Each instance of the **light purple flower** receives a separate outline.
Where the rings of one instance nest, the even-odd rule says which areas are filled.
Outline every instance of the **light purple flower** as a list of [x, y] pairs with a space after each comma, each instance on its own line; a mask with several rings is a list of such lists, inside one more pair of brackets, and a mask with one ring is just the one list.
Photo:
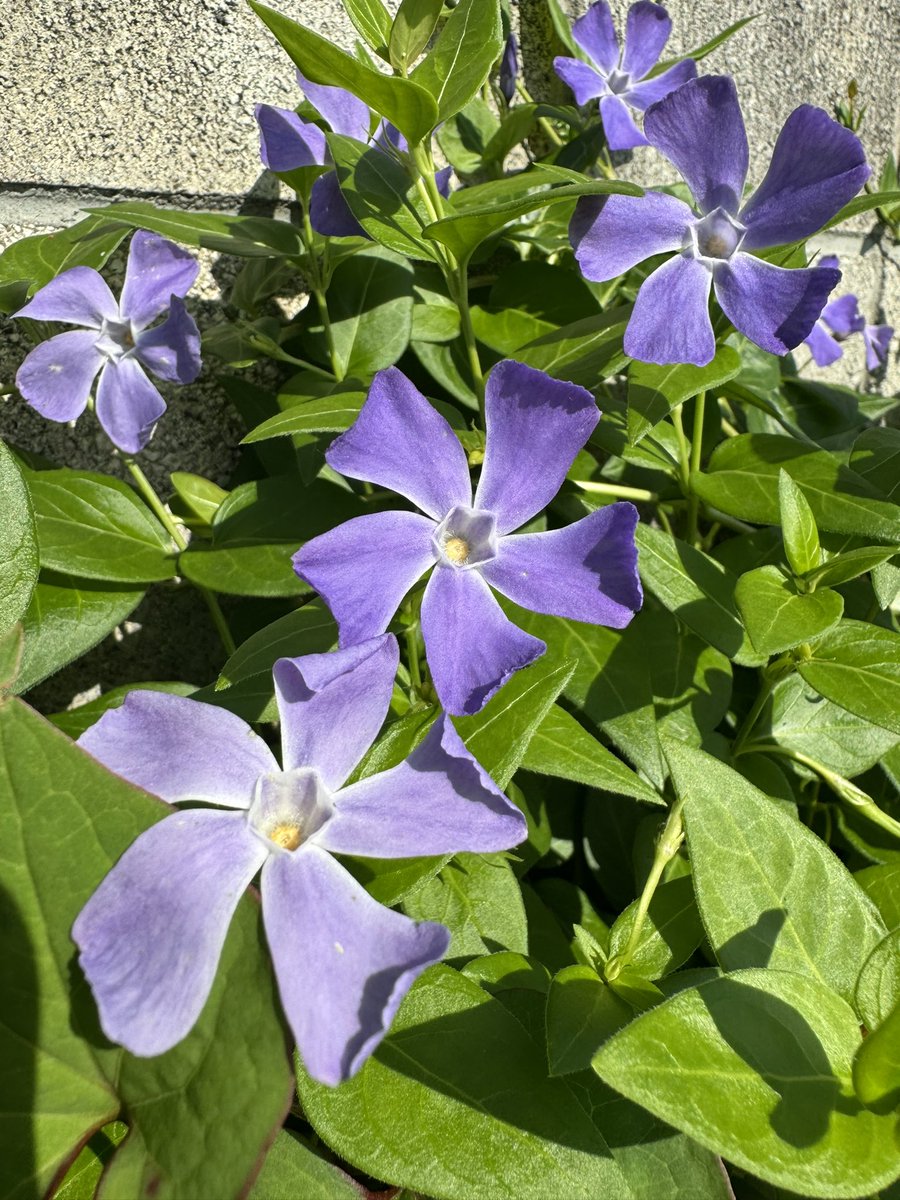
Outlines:
[[486, 452], [474, 501], [466, 455], [452, 428], [396, 367], [377, 373], [356, 424], [333, 442], [325, 457], [332, 467], [348, 477], [370, 481], [406, 496], [421, 512], [389, 511], [357, 517], [306, 543], [293, 558], [295, 571], [323, 595], [339, 625], [341, 646], [349, 646], [384, 631], [407, 591], [432, 567], [421, 603], [421, 624], [431, 676], [443, 707], [453, 714], [475, 714], [513, 673], [535, 661], [547, 647], [509, 621], [492, 593], [492, 588], [527, 609], [619, 629], [627, 625], [642, 601], [634, 540], [637, 512], [629, 502], [604, 507], [568, 527], [547, 532], [514, 534], [554, 498], [574, 458], [600, 417], [590, 392], [508, 359], [493, 367], [486, 384]]
[[413, 981], [446, 952], [450, 935], [440, 923], [418, 923], [381, 905], [332, 857], [333, 853], [387, 858], [506, 850], [526, 837], [526, 820], [470, 755], [448, 720], [442, 716], [404, 763], [345, 787], [386, 717], [398, 661], [397, 641], [389, 634], [334, 653], [278, 660], [273, 671], [282, 731], [282, 766], [246, 723], [226, 710], [170, 694], [136, 690], [80, 737], [79, 745], [117, 774], [170, 802], [202, 801], [238, 811], [193, 808], [174, 812], [139, 836], [101, 883], [74, 923], [73, 936], [107, 1036], [141, 1057], [163, 1053], [189, 1034], [209, 996], [229, 924], [241, 895], [260, 870], [263, 919], [284, 1010], [307, 1069], [318, 1081], [334, 1085], [356, 1073], [381, 1040]]
[[614, 196], [579, 201], [569, 233], [583, 274], [592, 281], [610, 280], [655, 254], [674, 253], [641, 284], [623, 344], [630, 357], [659, 364], [682, 362], [703, 366], [714, 358], [716, 343], [708, 308], [710, 285], [725, 315], [741, 333], [770, 353], [783, 355], [808, 336], [840, 274], [831, 267], [785, 269], [758, 258], [751, 252], [807, 238], [858, 192], [870, 173], [859, 139], [820, 109], [805, 104], [792, 112], [779, 135], [766, 177], [742, 208], [741, 199], [749, 159], [746, 134], [733, 80], [726, 76], [705, 76], [687, 83], [647, 111], [644, 128], [650, 142], [678, 168], [690, 188], [699, 211], [670, 195], [651, 191], [640, 197]]
[[[868, 325], [860, 310], [857, 297], [852, 292], [827, 303], [805, 342], [819, 367], [828, 367], [843, 356], [842, 342], [852, 335], [859, 333], [863, 335], [866, 352], [866, 363], [868, 371], [876, 371], [886, 360], [888, 347], [894, 331], [890, 325]], [[822, 256], [819, 266], [837, 268], [839, 264], [837, 255]]]
[[608, 0], [596, 0], [582, 17], [574, 22], [571, 32], [576, 43], [591, 60], [593, 66], [579, 59], [559, 56], [554, 59], [555, 72], [571, 89], [579, 106], [599, 97], [599, 107], [608, 146], [613, 150], [625, 150], [647, 144], [647, 139], [637, 126], [630, 110], [642, 112], [696, 75], [696, 65], [692, 59], [685, 59], [650, 79], [646, 78], [657, 63], [671, 32], [672, 24], [665, 7], [647, 0], [639, 0], [628, 9], [624, 47], [620, 53]]
[[[286, 173], [302, 167], [331, 165], [325, 134], [314, 123], [302, 120], [296, 112], [259, 103], [254, 110], [260, 133], [260, 154], [263, 165], [277, 173]], [[371, 137], [372, 115], [367, 105], [347, 90], [338, 87], [313, 83], [297, 71], [297, 79], [306, 97], [334, 132], [388, 152], [388, 144], [403, 153], [408, 152], [408, 144], [402, 134], [388, 122], [381, 119]], [[312, 228], [324, 236], [368, 236], [353, 215], [341, 191], [335, 170], [331, 169], [315, 180], [310, 193], [309, 215]], [[448, 167], [436, 172], [435, 179], [442, 196], [448, 196], [452, 169]]]
[[[189, 253], [156, 234], [140, 230], [132, 236], [123, 289], [118, 303], [99, 272], [82, 265], [61, 273], [38, 291], [15, 316], [85, 327], [56, 335], [32, 349], [21, 365], [15, 380], [21, 395], [42, 415], [59, 423], [76, 419], [86, 408], [94, 380], [99, 375], [95, 405], [100, 424], [116, 446], [130, 455], [144, 449], [167, 405], [145, 372], [145, 368], [162, 380], [184, 384], [194, 381], [200, 370], [200, 333], [182, 300], [194, 282], [200, 267]], [[152, 324], [168, 309], [167, 319], [157, 326]]]

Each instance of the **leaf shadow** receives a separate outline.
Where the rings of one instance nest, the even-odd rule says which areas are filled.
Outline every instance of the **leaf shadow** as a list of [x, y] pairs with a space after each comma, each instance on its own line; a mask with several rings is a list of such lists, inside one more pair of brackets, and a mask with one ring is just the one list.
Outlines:
[[0, 994], [3, 998], [0, 1026], [0, 1058], [4, 1080], [4, 1110], [5, 1148], [0, 1163], [0, 1191], [5, 1195], [15, 1195], [18, 1200], [38, 1200], [36, 1149], [33, 1134], [33, 1115], [35, 1110], [39, 999], [37, 974], [34, 965], [35, 949], [14, 897], [4, 886], [0, 885]]
[[717, 949], [717, 958], [726, 970], [755, 967], [763, 968], [768, 966], [776, 943], [787, 918], [787, 911], [783, 908], [774, 908], [763, 911], [755, 923], [734, 935]]

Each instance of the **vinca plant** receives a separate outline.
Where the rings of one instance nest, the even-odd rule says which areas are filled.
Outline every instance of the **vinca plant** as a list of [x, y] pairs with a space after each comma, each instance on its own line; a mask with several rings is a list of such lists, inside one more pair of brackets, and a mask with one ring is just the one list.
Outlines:
[[[851, 219], [892, 240], [900, 222], [896, 163], [873, 163], [851, 84], [849, 105], [803, 104], [763, 137], [762, 170], [752, 169], [740, 95], [714, 54], [750, 17], [685, 56], [665, 57], [672, 23], [663, 5], [641, 0], [619, 13], [597, 0], [573, 24], [546, 0], [558, 102], [527, 91], [506, 0], [345, 0], [348, 51], [260, 0], [249, 0], [297, 83], [296, 109], [256, 104], [260, 160], [291, 197], [281, 217], [180, 211], [129, 200], [94, 209], [72, 227], [15, 243], [0, 256], [0, 302], [26, 344], [5, 400], [106, 446], [103, 472], [50, 461], [13, 437], [0, 442], [0, 803], [3, 894], [0, 1059], [6, 1135], [0, 1175], [7, 1200], [352, 1200], [730, 1200], [900, 1197], [900, 431], [883, 382], [894, 351], [889, 313], [863, 312], [816, 236]], [[92, 690], [88, 652], [128, 622], [151, 589], [163, 607], [190, 593], [217, 646], [207, 675], [145, 676]], [[147, 466], [146, 447], [202, 367], [235, 406], [240, 446], [222, 432], [220, 478]], [[239, 266], [213, 320], [196, 322], [199, 257], [212, 252]], [[82, 661], [84, 699], [54, 712], [47, 684]], [[866, 367], [854, 388], [828, 378], [850, 338]]]

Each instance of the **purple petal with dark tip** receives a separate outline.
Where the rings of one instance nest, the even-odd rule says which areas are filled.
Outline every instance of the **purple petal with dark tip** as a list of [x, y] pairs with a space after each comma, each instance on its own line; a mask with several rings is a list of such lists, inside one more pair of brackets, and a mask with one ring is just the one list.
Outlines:
[[[821, 318], [834, 333], [846, 337], [854, 333], [861, 332], [865, 324], [865, 320], [859, 310], [858, 300], [856, 296], [849, 293], [827, 303], [822, 311]], [[827, 268], [832, 265], [822, 258], [816, 265], [820, 268]]]
[[648, 0], [637, 0], [628, 10], [621, 69], [636, 79], [642, 79], [656, 64], [671, 33], [672, 23], [665, 8]]
[[866, 325], [863, 330], [863, 334], [866, 351], [866, 364], [869, 371], [876, 371], [886, 363], [889, 344], [894, 333], [894, 328], [889, 325]]
[[505, 796], [468, 751], [447, 717], [441, 714], [423, 742], [398, 766], [355, 783], [335, 797], [335, 814], [315, 837], [315, 843], [332, 852], [392, 859], [428, 855], [505, 850], [521, 842], [527, 835], [527, 823], [521, 811]]
[[557, 55], [552, 62], [557, 75], [570, 89], [578, 106], [585, 105], [596, 97], [605, 95], [608, 91], [606, 80], [595, 68], [579, 59]]
[[277, 761], [264, 740], [255, 734], [246, 722], [224, 708], [172, 694], [139, 689], [129, 692], [122, 706], [106, 711], [99, 720], [80, 736], [77, 744], [111, 771], [139, 787], [171, 803], [193, 800], [236, 808], [249, 808], [259, 776], [280, 770]]
[[627, 105], [619, 95], [607, 95], [600, 98], [599, 109], [607, 142], [610, 149], [619, 151], [632, 149], [639, 146], [648, 144], [647, 140], [636, 124]]
[[452, 428], [399, 369], [390, 367], [375, 374], [366, 401], [354, 425], [332, 443], [326, 454], [327, 461], [336, 470], [348, 477], [370, 481], [397, 492], [438, 521], [455, 505], [471, 504], [471, 487], [466, 454]]
[[651, 256], [681, 249], [685, 242], [689, 225], [693, 223], [694, 215], [687, 204], [664, 193], [648, 192], [642, 197], [612, 195], [607, 197], [586, 197], [579, 200], [569, 227], [570, 237], [578, 264], [585, 278], [595, 281], [606, 281], [614, 278]]
[[96, 270], [85, 266], [78, 266], [63, 272], [38, 290], [28, 303], [15, 313], [15, 317], [26, 317], [34, 320], [53, 321], [99, 329], [104, 319], [117, 320], [119, 313], [118, 304], [106, 283]]
[[76, 419], [85, 409], [94, 379], [104, 363], [104, 357], [96, 348], [97, 333], [93, 330], [73, 330], [55, 336], [35, 347], [26, 357], [19, 368], [16, 377], [16, 386], [27, 402], [46, 418], [61, 422]]
[[289, 771], [297, 767], [314, 767], [330, 792], [340, 788], [375, 739], [388, 711], [399, 660], [397, 643], [393, 635], [382, 635], [357, 645], [333, 652], [279, 659], [274, 666], [275, 688], [281, 724], [283, 770]]
[[537, 612], [620, 629], [626, 626], [641, 606], [643, 597], [637, 566], [637, 553], [634, 534], [639, 514], [631, 503], [619, 502], [600, 509], [566, 527], [546, 532], [507, 536], [499, 540], [497, 556], [481, 568], [486, 582], [519, 606]]
[[499, 535], [521, 527], [554, 498], [577, 452], [583, 447], [601, 415], [590, 392], [577, 385], [552, 378], [543, 372], [511, 360], [503, 360], [492, 369], [487, 379], [485, 399], [486, 443], [483, 466], [475, 498], [475, 507], [495, 513]]
[[768, 172], [741, 212], [740, 221], [748, 228], [743, 245], [745, 249], [760, 249], [805, 238], [818, 230], [857, 194], [871, 173], [858, 137], [819, 108], [803, 104], [790, 114], [777, 140]]
[[577, 45], [599, 66], [608, 74], [616, 67], [619, 61], [619, 47], [609, 5], [606, 0], [595, 0], [584, 15], [575, 21], [572, 27], [572, 36]]
[[436, 527], [434, 521], [417, 513], [389, 511], [354, 518], [307, 542], [293, 557], [294, 570], [324, 598], [339, 626], [341, 646], [347, 646], [383, 633], [407, 592], [435, 561], [431, 540]]
[[309, 212], [311, 225], [315, 231], [323, 236], [334, 237], [369, 237], [353, 214], [340, 187], [336, 171], [332, 170], [315, 179], [311, 190]]
[[652, 78], [633, 85], [622, 95], [631, 107], [644, 111], [651, 105], [657, 102], [690, 80], [696, 78], [697, 68], [693, 59], [684, 59], [667, 70]]
[[96, 392], [96, 414], [101, 425], [115, 446], [129, 454], [136, 454], [146, 446], [159, 419], [165, 411], [166, 404], [162, 396], [146, 375], [135, 357], [126, 357], [116, 362], [109, 361], [103, 369]]
[[690, 363], [700, 366], [708, 364], [715, 355], [715, 338], [709, 314], [708, 301], [712, 273], [698, 260], [678, 254], [658, 268], [641, 285], [624, 338], [624, 351], [632, 358], [657, 364]]
[[93, 991], [105, 1035], [138, 1056], [149, 1057], [164, 1053], [187, 1036], [199, 1017], [211, 990], [227, 931], [240, 897], [267, 857], [266, 847], [249, 829], [244, 814], [193, 810], [173, 814], [143, 833], [106, 876], [76, 919], [71, 935], [80, 949], [79, 963]]
[[840, 280], [840, 271], [827, 268], [785, 269], [740, 252], [717, 268], [715, 276], [715, 293], [720, 306], [735, 327], [757, 345], [773, 354], [782, 355], [797, 346], [808, 336], [821, 313], [828, 295]]
[[431, 922], [418, 923], [377, 903], [332, 857], [314, 845], [305, 845], [296, 852], [273, 855], [264, 866], [261, 883], [264, 922], [283, 1006], [307, 1072], [322, 1084], [335, 1085], [355, 1074], [384, 1037], [406, 993], [425, 968], [439, 961], [449, 946], [449, 934], [443, 926]]
[[187, 384], [195, 380], [201, 369], [201, 342], [199, 330], [193, 318], [188, 312], [184, 303], [178, 296], [172, 295], [169, 313], [164, 322], [140, 334], [137, 338], [135, 352], [140, 362], [158, 377], [166, 381]]
[[823, 320], [819, 319], [814, 325], [805, 342], [811, 353], [816, 364], [821, 367], [828, 367], [843, 356], [843, 350], [841, 346], [828, 330]]
[[546, 648], [544, 643], [521, 630], [508, 620], [477, 569], [460, 570], [438, 565], [426, 587], [421, 607], [421, 622], [429, 668], [442, 706], [452, 715], [471, 715], [479, 711], [512, 674], [541, 657]]
[[254, 111], [260, 134], [260, 155], [263, 165], [274, 172], [286, 172], [304, 167], [323, 165], [326, 161], [327, 147], [324, 133], [314, 123], [303, 121], [294, 111], [263, 104], [256, 104]]
[[728, 76], [703, 76], [686, 83], [647, 110], [644, 122], [644, 133], [650, 143], [670, 160], [682, 174], [702, 212], [707, 213], [720, 206], [734, 214], [738, 210], [748, 165], [748, 146], [744, 124], [733, 79]]
[[364, 102], [348, 91], [339, 87], [314, 83], [303, 76], [298, 69], [297, 76], [300, 85], [306, 97], [329, 125], [334, 133], [348, 136], [362, 142], [367, 142], [369, 138], [370, 122], [370, 110]]
[[129, 319], [138, 331], [147, 326], [169, 308], [172, 295], [185, 296], [196, 279], [199, 269], [198, 261], [185, 250], [157, 234], [138, 229], [132, 237], [120, 303], [120, 311], [123, 319]]

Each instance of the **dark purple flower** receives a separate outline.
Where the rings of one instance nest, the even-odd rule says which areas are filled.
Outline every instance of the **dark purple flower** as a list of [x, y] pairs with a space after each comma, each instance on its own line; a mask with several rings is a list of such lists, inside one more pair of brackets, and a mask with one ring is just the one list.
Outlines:
[[357, 422], [333, 442], [325, 457], [333, 468], [347, 476], [370, 481], [404, 495], [422, 512], [388, 511], [355, 518], [304, 545], [293, 558], [296, 572], [323, 595], [339, 624], [341, 645], [348, 646], [384, 631], [405, 594], [425, 572], [434, 567], [422, 599], [421, 624], [431, 675], [443, 707], [453, 714], [476, 713], [513, 673], [542, 655], [546, 644], [510, 623], [491, 591], [491, 587], [527, 609], [596, 624], [624, 628], [642, 603], [634, 537], [638, 513], [629, 502], [604, 507], [568, 527], [548, 532], [513, 534], [552, 501], [574, 458], [600, 417], [590, 392], [509, 359], [492, 368], [486, 387], [486, 451], [474, 501], [465, 452], [451, 427], [396, 367], [377, 373]]
[[515, 94], [518, 71], [517, 53], [518, 49], [517, 40], [514, 33], [510, 33], [507, 37], [499, 69], [499, 88], [507, 103], [511, 103]]
[[678, 168], [690, 188], [699, 212], [672, 196], [651, 190], [642, 197], [613, 196], [579, 201], [569, 233], [583, 274], [592, 281], [610, 280], [654, 254], [675, 253], [646, 279], [639, 291], [625, 337], [624, 350], [633, 358], [660, 364], [683, 362], [704, 366], [715, 356], [716, 343], [708, 308], [711, 283], [725, 316], [750, 340], [773, 354], [784, 354], [808, 336], [840, 274], [833, 268], [784, 269], [758, 258], [751, 252], [809, 237], [857, 193], [870, 173], [859, 138], [817, 108], [805, 104], [792, 112], [778, 136], [768, 173], [741, 209], [741, 199], [748, 162], [746, 133], [732, 78], [707, 75], [686, 84], [647, 111], [644, 127], [650, 142]]
[[573, 23], [573, 39], [594, 65], [578, 59], [559, 56], [554, 59], [555, 72], [571, 89], [579, 106], [599, 97], [599, 107], [607, 142], [611, 150], [625, 150], [647, 144], [629, 109], [642, 112], [696, 75], [696, 65], [692, 59], [685, 59], [650, 79], [645, 78], [657, 63], [671, 32], [672, 23], [665, 8], [648, 0], [639, 0], [628, 9], [624, 49], [621, 54], [607, 0], [596, 0], [582, 17]]
[[239, 811], [194, 808], [174, 812], [139, 836], [101, 883], [74, 923], [73, 936], [107, 1036], [141, 1057], [163, 1053], [189, 1034], [208, 998], [229, 924], [241, 895], [260, 870], [263, 919], [283, 1006], [308, 1072], [321, 1082], [334, 1085], [356, 1073], [382, 1039], [408, 989], [423, 970], [445, 954], [450, 938], [442, 924], [416, 922], [381, 905], [331, 856], [335, 853], [390, 858], [508, 849], [526, 837], [526, 820], [470, 755], [448, 720], [442, 716], [404, 763], [345, 787], [345, 782], [374, 739], [388, 711], [398, 660], [396, 640], [388, 634], [340, 651], [277, 661], [273, 672], [282, 728], [282, 765], [244, 721], [224, 709], [170, 694], [134, 690], [121, 708], [107, 712], [78, 742], [111, 770], [171, 803], [197, 800]]
[[[191, 383], [201, 370], [199, 330], [181, 300], [195, 281], [199, 268], [191, 254], [156, 234], [138, 230], [132, 238], [123, 288], [118, 304], [99, 272], [82, 265], [61, 273], [42, 288], [14, 316], [77, 325], [85, 328], [61, 333], [38, 345], [22, 362], [15, 380], [21, 395], [42, 415], [59, 423], [74, 420], [84, 411], [98, 373], [95, 408], [100, 424], [116, 446], [130, 455], [141, 451], [148, 442], [167, 405], [143, 369], [168, 382]], [[163, 323], [149, 328], [167, 309], [169, 314]]]
[[[808, 337], [804, 340], [818, 366], [827, 368], [843, 356], [843, 348], [841, 343], [854, 334], [862, 333], [866, 351], [866, 363], [868, 371], [875, 371], [886, 362], [887, 349], [894, 331], [889, 325], [869, 325], [860, 311], [857, 296], [848, 293], [826, 304]], [[819, 265], [823, 267], [837, 268], [839, 264], [837, 256], [831, 255], [820, 258]]]

